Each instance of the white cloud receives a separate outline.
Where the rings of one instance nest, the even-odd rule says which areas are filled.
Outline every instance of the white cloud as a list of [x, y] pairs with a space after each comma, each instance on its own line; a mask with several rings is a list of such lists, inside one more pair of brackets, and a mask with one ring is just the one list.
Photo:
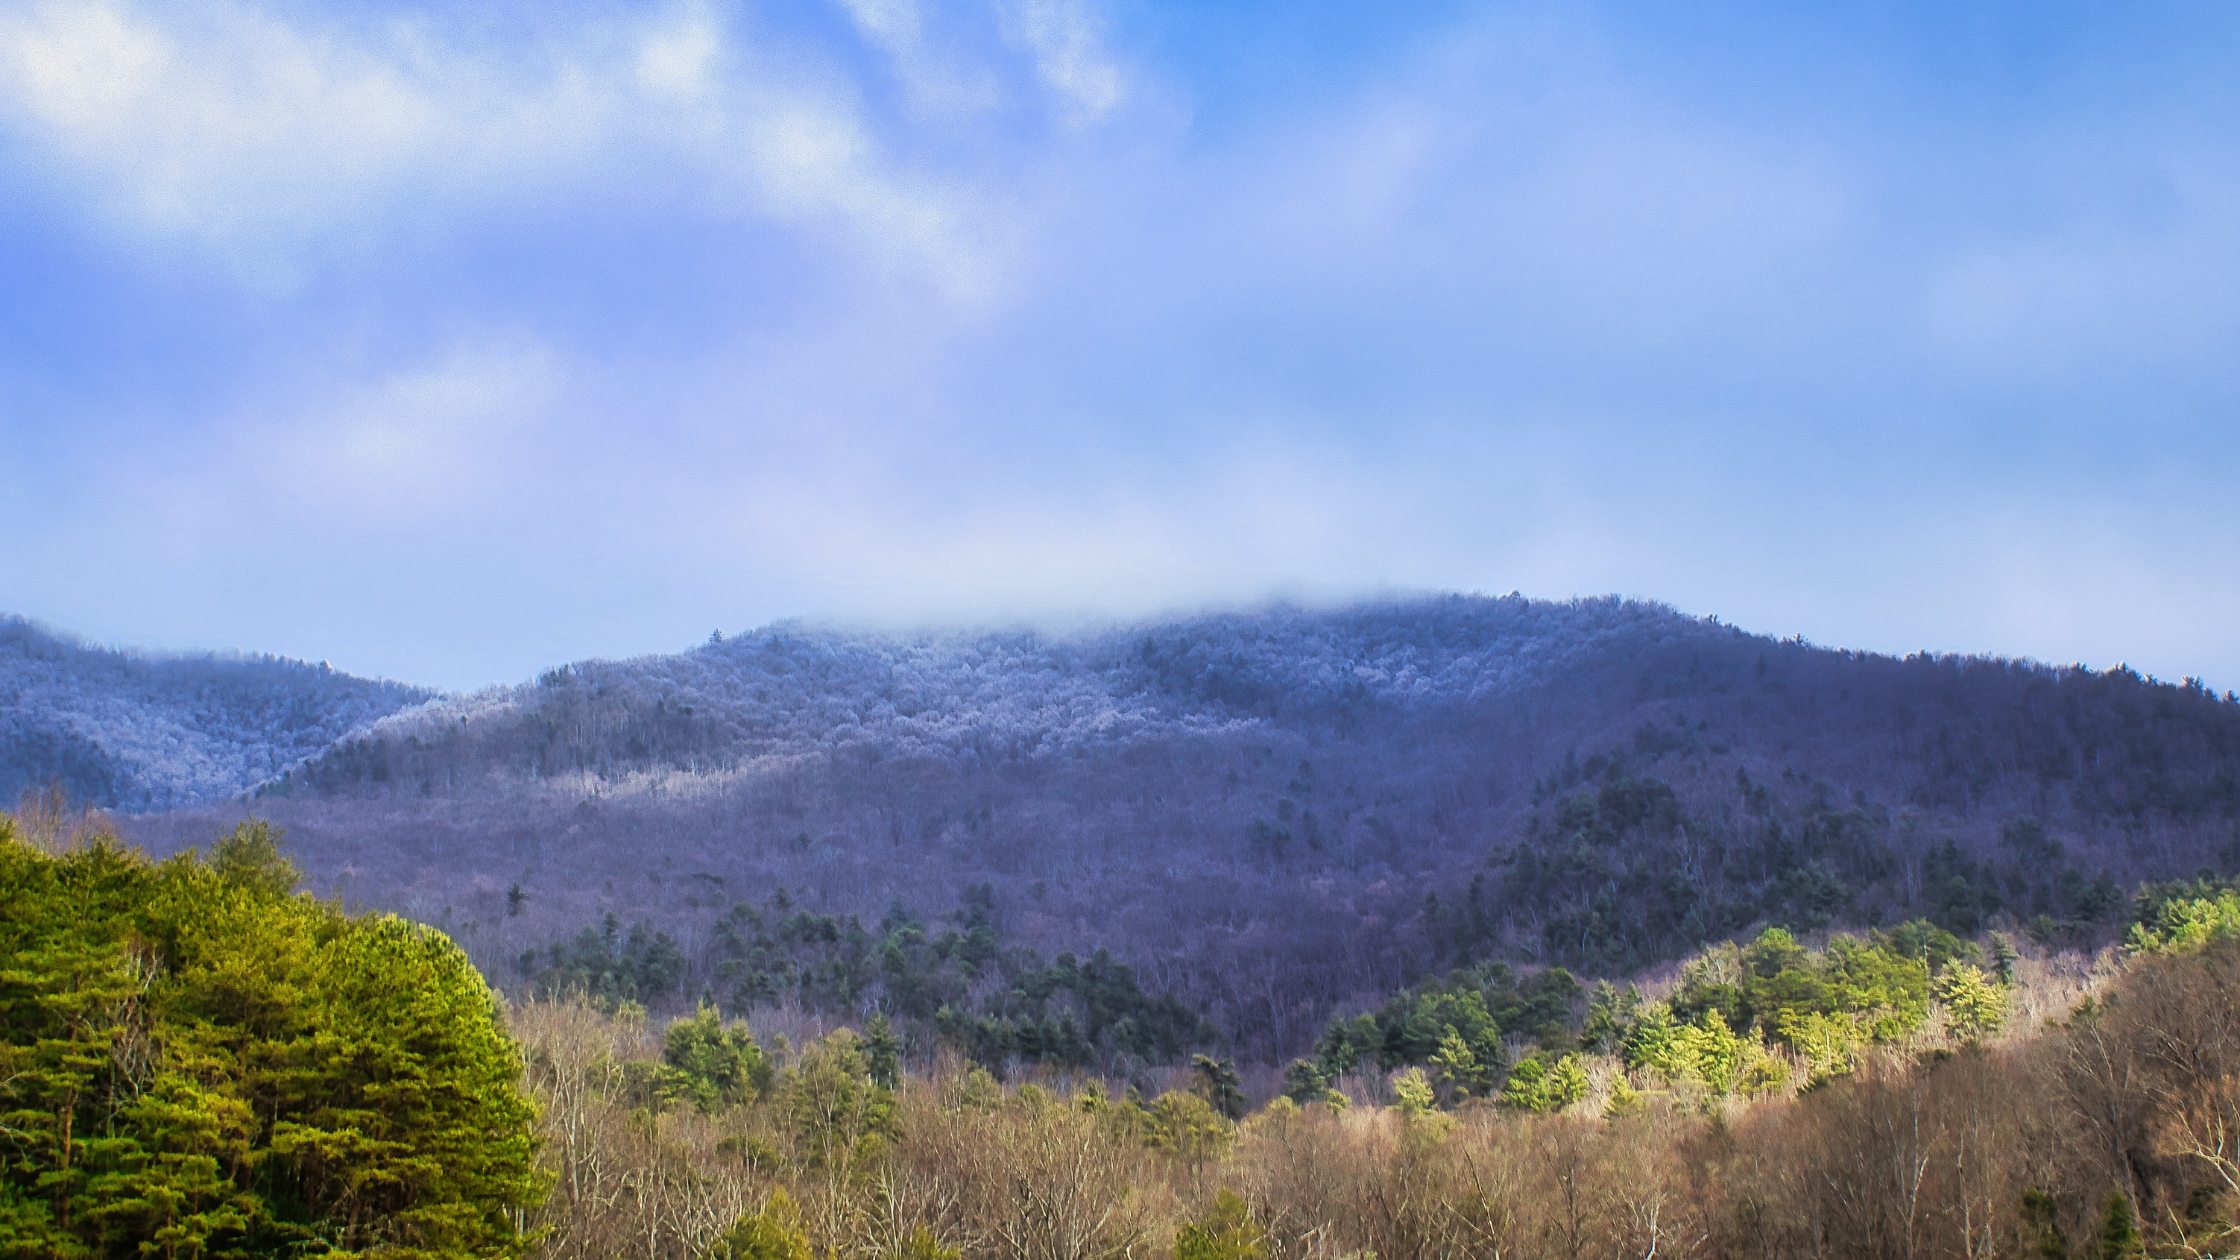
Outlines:
[[929, 31], [925, 11], [916, 0], [838, 0], [865, 41], [885, 54], [914, 106], [939, 115], [967, 116], [995, 106], [1001, 97], [994, 78], [986, 68], [937, 43]]
[[269, 493], [284, 496], [319, 514], [361, 515], [378, 521], [398, 513], [462, 508], [503, 489], [522, 451], [537, 449], [561, 397], [565, 374], [544, 347], [526, 340], [489, 339], [456, 344], [432, 361], [405, 367], [307, 415], [288, 415], [277, 424], [252, 422], [241, 436], [244, 462], [263, 471]]
[[2205, 154], [2167, 176], [2178, 213], [2146, 222], [2108, 222], [2098, 216], [2029, 238], [1996, 240], [1958, 253], [1927, 284], [1926, 323], [1935, 349], [1989, 374], [2042, 382], [2074, 380], [2079, 375], [2230, 363], [2240, 304], [2230, 278], [2240, 267], [2240, 187], [2222, 173], [2226, 158]]
[[837, 222], [884, 253], [955, 279], [973, 267], [953, 189], [928, 187], [901, 174], [848, 99], [775, 55], [736, 39], [705, 7], [689, 3], [630, 26], [562, 30], [538, 50], [490, 50], [418, 23], [367, 27], [295, 25], [241, 4], [145, 8], [124, 0], [50, 0], [0, 18], [0, 133], [8, 133], [111, 226], [163, 246], [184, 242], [263, 277], [284, 279], [320, 245], [428, 214], [533, 198], [563, 184], [608, 197], [632, 196], [646, 162], [704, 189], [715, 211]]
[[1096, 122], [1109, 114], [1124, 100], [1127, 85], [1120, 71], [1104, 50], [1101, 23], [1087, 0], [999, 0], [1006, 37], [1032, 54], [1038, 77], [1044, 85], [1068, 104], [1077, 121]]
[[686, 100], [706, 96], [714, 87], [714, 74], [722, 49], [721, 31], [704, 15], [695, 13], [669, 29], [656, 31], [639, 46], [638, 79], [649, 92]]

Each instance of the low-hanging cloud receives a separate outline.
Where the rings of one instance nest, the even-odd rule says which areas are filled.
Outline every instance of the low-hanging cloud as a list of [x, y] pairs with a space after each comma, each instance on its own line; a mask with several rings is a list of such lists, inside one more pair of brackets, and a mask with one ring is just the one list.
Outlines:
[[[2220, 511], [2240, 273], [2216, 98], [2184, 87], [2118, 126], [2076, 136], [2029, 104], [1947, 130], [1979, 85], [1896, 102], [1833, 73], [1854, 51], [1781, 50], [1805, 70], [1769, 86], [1756, 30], [1672, 50], [1624, 10], [1536, 17], [1503, 6], [1361, 24], [1294, 73], [1271, 17], [1200, 18], [1072, 0], [837, 0], [830, 6], [679, 4], [584, 21], [574, 7], [506, 31], [275, 0], [191, 12], [106, 0], [10, 10], [0, 20], [0, 146], [23, 173], [0, 212], [49, 204], [48, 271], [113, 286], [58, 320], [83, 340], [0, 347], [0, 384], [58, 404], [33, 427], [61, 471], [0, 476], [28, 507], [0, 538], [0, 582], [29, 611], [106, 638], [287, 649], [453, 686], [517, 677], [567, 656], [666, 647], [774, 616], [1135, 615], [1173, 606], [1400, 586], [1648, 595], [1819, 642], [2105, 658], [2113, 648], [2162, 673], [2240, 670], [2214, 637], [2235, 572]], [[262, 288], [205, 268], [167, 311], [176, 260], [309, 277]]]
[[444, 348], [433, 360], [405, 367], [349, 396], [327, 401], [318, 414], [243, 419], [238, 437], [242, 467], [258, 471], [262, 494], [324, 517], [380, 521], [435, 512], [455, 522], [510, 487], [523, 451], [567, 438], [551, 428], [554, 407], [566, 385], [565, 369], [543, 346], [521, 338], [485, 337]]

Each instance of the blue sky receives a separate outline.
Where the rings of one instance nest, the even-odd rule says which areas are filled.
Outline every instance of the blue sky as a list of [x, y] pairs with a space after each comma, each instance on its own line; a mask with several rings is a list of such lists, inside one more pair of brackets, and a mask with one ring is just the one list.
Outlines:
[[0, 25], [0, 605], [105, 642], [271, 650], [452, 688], [518, 679], [561, 659], [665, 650], [786, 615], [907, 623], [1132, 617], [1207, 605], [1415, 589], [1634, 594], [1829, 645], [2020, 654], [2240, 682], [2240, 525], [2229, 488], [2240, 441], [2240, 9], [2222, 5], [1345, 5], [1028, 0], [446, 5], [9, 0]]

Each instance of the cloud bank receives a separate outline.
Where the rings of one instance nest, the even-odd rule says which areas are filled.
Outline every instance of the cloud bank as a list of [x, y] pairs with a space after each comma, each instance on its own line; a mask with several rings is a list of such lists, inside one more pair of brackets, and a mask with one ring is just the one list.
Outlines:
[[505, 214], [553, 198], [630, 198], [649, 180], [707, 212], [839, 225], [866, 246], [953, 277], [972, 268], [961, 226], [969, 210], [883, 153], [844, 88], [788, 65], [781, 51], [757, 46], [710, 6], [690, 3], [618, 22], [581, 21], [541, 32], [533, 44], [489, 46], [445, 29], [433, 16], [286, 15], [235, 4], [160, 8], [51, 0], [0, 20], [0, 98], [20, 148], [77, 202], [145, 245], [203, 251], [254, 276], [315, 266], [326, 250], [396, 248], [396, 233], [464, 217]]
[[1993, 650], [2240, 681], [2240, 654], [2222, 640], [2240, 567], [2223, 501], [2240, 346], [2233, 25], [2147, 18], [2101, 29], [1900, 9], [1878, 24], [1733, 7], [1682, 26], [1652, 5], [1579, 12], [1464, 4], [1366, 22], [1342, 6], [1101, 6], [1089, 0], [838, 0], [822, 7], [710, 3], [448, 9], [285, 0], [180, 7], [47, 0], [0, 13], [0, 287], [24, 295], [0, 311], [0, 490], [22, 507], [0, 532], [0, 592], [10, 607], [122, 642], [272, 648], [449, 687], [522, 677], [557, 659], [664, 649], [781, 615], [991, 619], [1145, 614], [1172, 607], [1400, 587], [1646, 594], [1766, 630], [1889, 650]]

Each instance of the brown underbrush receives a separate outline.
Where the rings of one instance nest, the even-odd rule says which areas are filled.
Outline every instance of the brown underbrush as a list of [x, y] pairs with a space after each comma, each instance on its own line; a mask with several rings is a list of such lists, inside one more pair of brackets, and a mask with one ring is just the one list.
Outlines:
[[1556, 1114], [1522, 1113], [1475, 1101], [1453, 1110], [1276, 1101], [1235, 1122], [1195, 1094], [1117, 1095], [1093, 1077], [1052, 1075], [1006, 1085], [955, 1058], [920, 1065], [885, 1088], [872, 1044], [846, 1029], [793, 1048], [775, 1037], [758, 1075], [740, 1068], [727, 1099], [690, 1091], [696, 1062], [640, 1019], [608, 1017], [578, 1003], [525, 1003], [511, 1013], [542, 1108], [543, 1160], [554, 1187], [537, 1225], [551, 1257], [748, 1255], [778, 1237], [822, 1256], [888, 1260], [1114, 1260], [1179, 1254], [1274, 1260], [1580, 1257], [1974, 1257], [2231, 1256], [2240, 1245], [2240, 949], [2225, 944], [2191, 956], [2141, 958], [2062, 1018], [1996, 1044], [1885, 1054], [1799, 1094], [1746, 1101], [1702, 1099], [1645, 1078]]

